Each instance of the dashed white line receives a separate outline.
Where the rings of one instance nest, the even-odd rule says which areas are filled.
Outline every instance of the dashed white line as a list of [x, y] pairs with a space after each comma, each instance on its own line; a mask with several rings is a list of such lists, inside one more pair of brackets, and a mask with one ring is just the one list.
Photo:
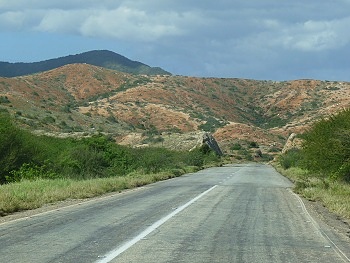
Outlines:
[[111, 261], [141, 240], [154, 231], [170, 219], [185, 209], [199, 199], [217, 187], [217, 185], [214, 185], [214, 186], [205, 191], [185, 204], [179, 207], [171, 213], [157, 221], [132, 239], [101, 257], [102, 258], [95, 262], [97, 263], [107, 263]]

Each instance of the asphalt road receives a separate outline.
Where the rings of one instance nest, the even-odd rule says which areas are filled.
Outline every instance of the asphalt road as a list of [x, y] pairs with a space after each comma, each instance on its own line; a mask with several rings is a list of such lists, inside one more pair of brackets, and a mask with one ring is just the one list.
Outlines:
[[140, 262], [144, 263], [165, 262], [186, 262], [190, 263], [201, 262], [257, 262], [261, 263], [268, 262], [350, 262], [350, 243], [306, 209], [302, 200], [289, 189], [293, 185], [268, 165], [252, 164], [242, 164], [208, 169], [181, 177], [143, 187], [139, 189], [94, 200], [25, 218], [0, 224], [0, 262], [20, 263], [61, 262], [65, 263], [110, 262]]

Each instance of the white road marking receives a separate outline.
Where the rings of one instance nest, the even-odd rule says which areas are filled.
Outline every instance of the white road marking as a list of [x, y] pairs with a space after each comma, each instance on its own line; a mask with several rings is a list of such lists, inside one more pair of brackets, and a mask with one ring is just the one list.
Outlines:
[[97, 263], [107, 263], [111, 261], [141, 240], [154, 231], [158, 228], [177, 214], [184, 210], [185, 209], [199, 199], [217, 187], [217, 185], [215, 185], [197, 196], [185, 204], [179, 207], [171, 213], [157, 221], [132, 239], [128, 241], [121, 246], [111, 251], [105, 255], [100, 257], [100, 258], [102, 258], [95, 262]]
[[[319, 234], [326, 240], [330, 242], [333, 246], [333, 249], [341, 259], [345, 262], [350, 262], [350, 258], [348, 258], [346, 254], [337, 246], [325, 232], [321, 230], [320, 226], [318, 224], [310, 214], [307, 210], [305, 205], [302, 199], [296, 194], [289, 189], [288, 189], [292, 195], [293, 194], [296, 197], [300, 204], [304, 212], [310, 220], [310, 221]], [[324, 247], [329, 248], [332, 246], [327, 246], [327, 245]]]

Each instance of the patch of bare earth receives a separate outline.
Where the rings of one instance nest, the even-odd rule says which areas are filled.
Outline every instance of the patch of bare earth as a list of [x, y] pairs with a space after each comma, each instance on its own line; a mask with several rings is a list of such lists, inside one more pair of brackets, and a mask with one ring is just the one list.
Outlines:
[[[11, 103], [0, 103], [1, 108], [7, 109], [14, 114], [21, 112], [27, 128], [34, 122], [36, 129], [58, 132], [66, 128], [65, 123], [74, 131], [90, 132], [97, 130], [105, 132], [126, 135], [131, 132], [142, 133], [150, 129], [155, 129], [160, 132], [187, 133], [200, 131], [200, 125], [214, 119], [227, 125], [216, 130], [215, 136], [219, 142], [225, 144], [238, 140], [253, 140], [265, 145], [278, 144], [292, 133], [300, 133], [306, 130], [313, 122], [350, 106], [350, 84], [346, 82], [307, 80], [283, 81], [262, 81], [233, 78], [200, 78], [180, 76], [156, 76], [132, 75], [85, 64], [72, 64], [42, 73], [13, 78], [0, 78], [0, 96], [6, 96]], [[55, 119], [55, 123], [40, 123], [48, 117]], [[277, 124], [270, 125], [273, 121]]]

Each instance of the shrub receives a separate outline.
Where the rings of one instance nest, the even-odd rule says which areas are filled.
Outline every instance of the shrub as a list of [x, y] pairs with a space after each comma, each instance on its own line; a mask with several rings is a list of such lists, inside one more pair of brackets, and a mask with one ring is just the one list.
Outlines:
[[102, 135], [97, 135], [90, 138], [85, 138], [78, 140], [70, 138], [57, 138], [45, 136], [39, 137], [18, 128], [13, 124], [8, 114], [0, 114], [0, 164], [2, 168], [0, 171], [0, 183], [4, 183], [15, 182], [23, 180], [29, 180], [58, 178], [67, 178], [76, 180], [114, 176], [124, 176], [136, 171], [141, 171], [149, 174], [162, 172], [177, 171], [187, 166], [200, 167], [209, 163], [217, 162], [221, 159], [206, 145], [191, 152], [187, 152], [173, 151], [168, 149], [151, 147], [142, 149], [133, 149], [129, 147], [118, 145], [110, 138]]
[[231, 150], [241, 150], [242, 149], [242, 145], [240, 143], [236, 143], [231, 146]]
[[55, 123], [56, 119], [51, 116], [47, 116], [43, 119], [43, 123], [47, 124], [51, 124]]
[[257, 142], [253, 141], [249, 142], [249, 147], [252, 148], [259, 148], [259, 146]]
[[324, 174], [327, 174], [340, 179], [347, 179], [349, 175], [348, 163], [350, 159], [350, 110], [344, 110], [344, 111], [315, 123], [309, 131], [302, 136], [305, 141], [303, 149], [303, 154], [304, 160], [303, 164], [305, 168], [311, 171]]
[[7, 183], [8, 182], [19, 182], [23, 180], [31, 180], [31, 181], [39, 179], [39, 178], [44, 179], [55, 179], [59, 177], [56, 173], [49, 170], [45, 165], [39, 166], [35, 164], [31, 163], [30, 164], [26, 163], [24, 163], [20, 168], [19, 170], [15, 170], [10, 172], [11, 176], [6, 176]]
[[221, 122], [220, 121], [213, 117], [209, 117], [206, 122], [206, 123], [199, 125], [199, 127], [198, 128], [204, 131], [210, 132], [214, 132], [217, 129], [224, 126], [225, 124]]
[[301, 152], [299, 149], [293, 148], [291, 149], [279, 157], [279, 162], [284, 169], [288, 169], [292, 167], [296, 167], [296, 166], [300, 165], [301, 159]]
[[252, 161], [253, 160], [253, 156], [252, 156], [251, 152], [246, 149], [242, 148], [242, 149], [238, 151], [238, 154], [242, 157], [240, 158], [244, 159], [248, 161]]
[[185, 161], [186, 164], [192, 166], [202, 167], [204, 164], [203, 153], [204, 152], [199, 149], [194, 149], [196, 150], [191, 151], [188, 155]]
[[334, 178], [337, 179], [339, 178], [349, 183], [350, 183], [350, 160], [348, 160], [344, 162], [333, 175]]
[[22, 130], [16, 127], [12, 122], [9, 115], [5, 113], [0, 113], [0, 174], [0, 183], [6, 182], [6, 177], [4, 176], [9, 176], [11, 171], [20, 167], [25, 163], [29, 163], [37, 152], [37, 148], [29, 133]]
[[140, 169], [140, 168], [146, 173], [157, 173], [165, 169], [176, 168], [175, 161], [175, 156], [174, 152], [164, 148], [158, 148], [148, 147], [150, 148], [137, 149], [134, 153], [134, 158], [136, 162], [136, 166]]
[[0, 96], [0, 103], [1, 103], [5, 104], [10, 103], [10, 102], [7, 96]]

